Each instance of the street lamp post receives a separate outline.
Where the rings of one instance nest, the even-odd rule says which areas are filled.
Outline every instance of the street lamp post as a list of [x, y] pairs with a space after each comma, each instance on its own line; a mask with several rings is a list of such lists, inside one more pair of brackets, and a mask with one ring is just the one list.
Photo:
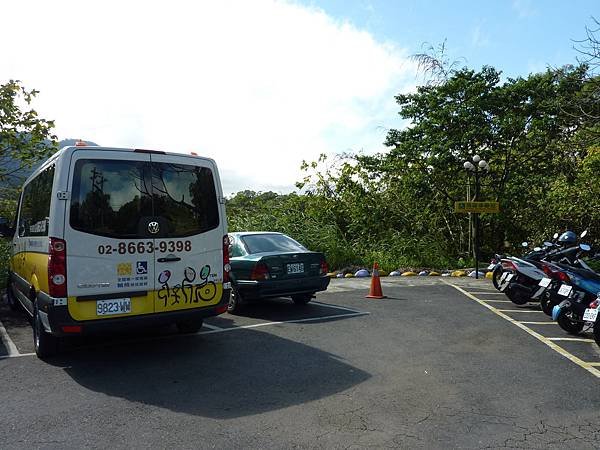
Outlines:
[[[480, 177], [483, 171], [489, 171], [489, 164], [478, 155], [477, 154], [472, 157], [472, 161], [466, 160], [463, 165], [469, 174], [473, 173], [475, 181], [475, 192], [472, 201], [479, 201], [480, 189]], [[474, 213], [473, 238], [473, 244], [475, 263], [475, 273], [477, 280], [479, 277], [479, 267], [480, 245], [479, 238], [480, 240], [479, 225], [479, 213]]]

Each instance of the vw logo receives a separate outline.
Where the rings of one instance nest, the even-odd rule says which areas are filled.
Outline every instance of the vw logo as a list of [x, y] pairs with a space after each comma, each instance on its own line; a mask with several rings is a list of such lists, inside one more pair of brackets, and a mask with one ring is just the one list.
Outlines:
[[148, 227], [148, 231], [152, 234], [156, 234], [159, 232], [160, 226], [159, 228], [159, 223], [155, 221], [151, 221], [153, 222], [149, 222]]

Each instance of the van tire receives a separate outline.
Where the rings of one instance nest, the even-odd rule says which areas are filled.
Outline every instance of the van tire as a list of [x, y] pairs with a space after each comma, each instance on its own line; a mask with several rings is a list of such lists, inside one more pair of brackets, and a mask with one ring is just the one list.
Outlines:
[[198, 319], [196, 320], [180, 321], [175, 324], [177, 328], [179, 333], [185, 334], [192, 333], [196, 333], [202, 328], [203, 324], [203, 319]]
[[19, 304], [12, 290], [10, 279], [9, 275], [7, 282], [6, 291], [7, 301], [9, 306], [12, 311], [17, 311], [19, 308]]
[[46, 332], [41, 321], [38, 308], [37, 303], [34, 305], [33, 326], [33, 333], [35, 353], [41, 360], [55, 355], [58, 353], [58, 338]]

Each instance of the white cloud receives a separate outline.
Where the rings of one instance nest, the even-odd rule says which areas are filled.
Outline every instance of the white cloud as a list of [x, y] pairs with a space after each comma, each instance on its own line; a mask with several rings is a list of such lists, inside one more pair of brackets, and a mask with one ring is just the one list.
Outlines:
[[489, 46], [490, 42], [488, 34], [483, 31], [484, 26], [481, 24], [477, 24], [473, 29], [471, 35], [471, 41], [472, 45], [479, 48]]
[[393, 96], [415, 84], [415, 68], [401, 48], [377, 41], [370, 34], [332, 18], [320, 10], [286, 2], [265, 0], [200, 2], [51, 1], [14, 1], [3, 4], [3, 23], [0, 40], [14, 45], [4, 46], [0, 67], [0, 83], [10, 78], [21, 79], [27, 87], [42, 91], [35, 105], [42, 116], [56, 120], [58, 137], [86, 138], [104, 145], [192, 151], [216, 158], [222, 171], [222, 181], [228, 193], [245, 188], [287, 190], [298, 180], [301, 159], [313, 160], [322, 152], [338, 152], [350, 149], [380, 150], [385, 135], [380, 128], [400, 125]]

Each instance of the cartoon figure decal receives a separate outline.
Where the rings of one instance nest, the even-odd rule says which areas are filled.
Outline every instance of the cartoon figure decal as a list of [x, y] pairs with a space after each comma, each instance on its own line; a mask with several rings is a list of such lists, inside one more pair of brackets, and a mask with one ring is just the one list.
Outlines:
[[200, 271], [199, 278], [200, 284], [193, 285], [197, 275], [193, 267], [186, 267], [184, 271], [184, 276], [180, 283], [172, 286], [168, 283], [172, 273], [168, 270], [165, 270], [158, 275], [158, 282], [162, 285], [158, 293], [158, 298], [164, 301], [164, 306], [170, 305], [171, 306], [179, 304], [199, 303], [200, 301], [209, 302], [215, 298], [217, 291], [216, 285], [213, 281], [209, 281], [209, 278], [211, 270], [209, 265], [204, 265]]

